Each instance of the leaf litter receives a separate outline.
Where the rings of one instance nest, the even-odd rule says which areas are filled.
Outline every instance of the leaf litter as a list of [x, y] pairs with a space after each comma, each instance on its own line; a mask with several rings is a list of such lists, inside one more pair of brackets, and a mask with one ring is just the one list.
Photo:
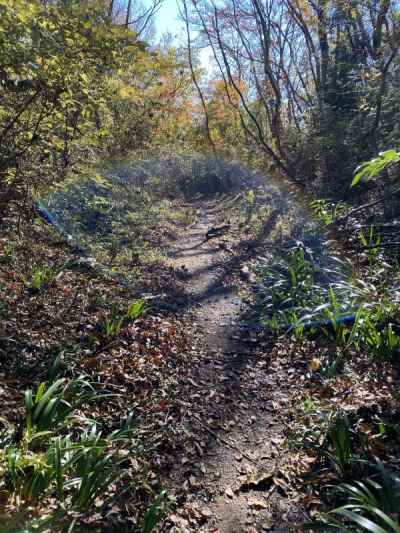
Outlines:
[[[102, 386], [118, 393], [113, 399], [94, 408], [90, 415], [108, 427], [113, 427], [122, 415], [132, 408], [139, 423], [142, 438], [149, 450], [142, 459], [148, 473], [127, 500], [108, 508], [99, 499], [97, 512], [83, 519], [93, 527], [100, 528], [105, 519], [117, 525], [123, 522], [137, 523], [137, 512], [125, 512], [147, 502], [161, 482], [176, 499], [175, 510], [163, 528], [181, 527], [181, 531], [227, 532], [232, 516], [239, 531], [294, 524], [308, 519], [321, 504], [320, 482], [309, 485], [306, 476], [314, 472], [318, 459], [306, 450], [296, 450], [288, 445], [296, 433], [315, 423], [314, 415], [299, 414], [299, 405], [306, 394], [312, 395], [321, 410], [327, 401], [349, 411], [393, 403], [396, 379], [390, 366], [379, 365], [380, 380], [376, 379], [369, 362], [355, 361], [352, 376], [341, 376], [327, 383], [316, 377], [324, 351], [312, 341], [284, 338], [272, 344], [268, 337], [251, 332], [248, 338], [235, 334], [236, 324], [243, 323], [238, 304], [238, 289], [246, 294], [249, 278], [240, 274], [241, 260], [232, 263], [232, 254], [242, 257], [242, 245], [230, 237], [230, 247], [213, 248], [213, 242], [204, 244], [201, 237], [212, 223], [214, 205], [199, 205], [200, 219], [187, 233], [172, 243], [174, 253], [169, 266], [164, 263], [145, 264], [132, 284], [121, 286], [119, 279], [79, 267], [65, 268], [43, 294], [27, 291], [23, 278], [29, 258], [15, 243], [15, 263], [0, 266], [0, 281], [4, 297], [1, 309], [3, 320], [0, 333], [0, 397], [3, 407], [1, 425], [15, 431], [23, 415], [23, 389], [48, 378], [48, 370], [58, 353], [61, 370], [69, 375], [83, 372]], [[127, 322], [116, 339], [105, 338], [102, 328], [113, 304], [121, 309], [136, 299], [147, 296], [151, 304], [149, 312], [137, 320]], [[58, 265], [68, 261], [68, 248], [54, 246], [54, 237], [41, 227], [29, 246], [37, 263], [51, 260]], [[183, 249], [192, 247], [203, 253], [186, 257]], [[184, 266], [185, 276], [178, 274]]]

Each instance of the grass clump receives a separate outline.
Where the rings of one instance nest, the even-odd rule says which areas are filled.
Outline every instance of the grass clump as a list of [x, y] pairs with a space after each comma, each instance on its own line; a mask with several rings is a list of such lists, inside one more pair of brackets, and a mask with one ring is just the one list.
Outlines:
[[400, 294], [396, 287], [386, 287], [372, 281], [366, 282], [344, 267], [345, 263], [332, 256], [331, 260], [342, 268], [323, 268], [311, 256], [307, 257], [303, 248], [288, 252], [286, 259], [272, 267], [261, 267], [258, 273], [263, 282], [258, 297], [264, 326], [277, 333], [292, 333], [297, 336], [309, 335], [325, 337], [332, 340], [345, 352], [351, 349], [358, 351], [367, 350], [373, 357], [391, 360], [400, 350], [400, 326], [396, 320], [399, 307]]
[[[128, 416], [120, 428], [104, 432], [99, 424], [86, 416], [82, 408], [93, 402], [111, 398], [112, 394], [100, 392], [83, 377], [69, 381], [63, 378], [49, 384], [41, 383], [35, 392], [28, 389], [25, 393], [25, 418], [19, 432], [14, 435], [4, 432], [2, 436], [2, 445], [0, 455], [0, 483], [3, 495], [7, 497], [6, 509], [10, 509], [9, 531], [18, 530], [28, 524], [40, 524], [39, 515], [44, 514], [59, 527], [73, 521], [73, 513], [79, 512], [83, 517], [95, 504], [97, 512], [110, 505], [118, 504], [121, 499], [117, 489], [120, 479], [124, 478], [124, 493], [128, 488], [133, 491], [141, 475], [140, 458], [144, 453], [132, 415]], [[151, 532], [163, 517], [169, 500], [163, 492], [154, 502], [143, 519], [144, 530]]]

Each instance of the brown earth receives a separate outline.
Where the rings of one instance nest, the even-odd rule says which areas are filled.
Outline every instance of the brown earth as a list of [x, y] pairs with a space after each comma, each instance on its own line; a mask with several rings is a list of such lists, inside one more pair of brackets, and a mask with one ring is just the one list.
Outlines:
[[[293, 457], [283, 445], [287, 423], [279, 414], [279, 404], [287, 398], [287, 368], [277, 358], [272, 362], [270, 347], [258, 341], [255, 332], [241, 319], [244, 308], [238, 274], [245, 278], [247, 273], [243, 268], [248, 258], [247, 254], [231, 255], [219, 239], [205, 240], [206, 231], [220, 222], [217, 203], [210, 202], [200, 205], [198, 222], [179, 237], [171, 253], [173, 263], [186, 279], [187, 288], [190, 292], [188, 313], [192, 315], [194, 349], [200, 357], [189, 377], [185, 377], [187, 394], [181, 402], [187, 410], [180, 429], [186, 434], [186, 446], [177, 457], [167, 481], [169, 492], [176, 495], [178, 506], [166, 527], [167, 531], [229, 532], [282, 531], [297, 530], [297, 525], [307, 517], [299, 501], [299, 495], [291, 483], [291, 472], [294, 468]], [[271, 216], [270, 223], [272, 229], [275, 221]]]

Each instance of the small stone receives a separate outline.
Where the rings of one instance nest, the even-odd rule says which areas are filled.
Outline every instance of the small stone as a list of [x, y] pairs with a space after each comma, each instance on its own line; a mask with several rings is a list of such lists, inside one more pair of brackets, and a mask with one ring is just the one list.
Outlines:
[[201, 510], [201, 514], [205, 519], [209, 519], [212, 518], [213, 514], [210, 509], [209, 509], [206, 508]]
[[227, 496], [231, 499], [235, 498], [234, 497], [234, 494], [231, 488], [229, 486], [225, 491], [226, 496]]

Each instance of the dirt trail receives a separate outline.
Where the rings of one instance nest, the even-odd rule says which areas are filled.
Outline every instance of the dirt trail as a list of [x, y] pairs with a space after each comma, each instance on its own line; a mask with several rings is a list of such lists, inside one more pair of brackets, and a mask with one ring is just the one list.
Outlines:
[[[198, 222], [176, 242], [171, 255], [175, 266], [185, 272], [195, 333], [198, 338], [196, 349], [201, 351], [200, 361], [188, 379], [187, 414], [182, 421], [182, 431], [186, 432], [192, 445], [192, 454], [183, 452], [174, 468], [170, 485], [180, 505], [171, 521], [177, 528], [170, 531], [228, 532], [289, 531], [289, 525], [301, 521], [305, 517], [296, 503], [297, 494], [289, 487], [285, 464], [288, 460], [282, 446], [285, 423], [275, 412], [284, 391], [284, 371], [270, 362], [267, 348], [263, 350], [254, 342], [253, 334], [241, 320], [242, 303], [238, 291], [237, 273], [242, 265], [240, 260], [234, 262], [221, 247], [217, 239], [205, 243], [205, 234], [217, 221], [217, 204], [210, 202], [202, 204]], [[236, 271], [236, 278], [231, 270], [233, 264]]]

